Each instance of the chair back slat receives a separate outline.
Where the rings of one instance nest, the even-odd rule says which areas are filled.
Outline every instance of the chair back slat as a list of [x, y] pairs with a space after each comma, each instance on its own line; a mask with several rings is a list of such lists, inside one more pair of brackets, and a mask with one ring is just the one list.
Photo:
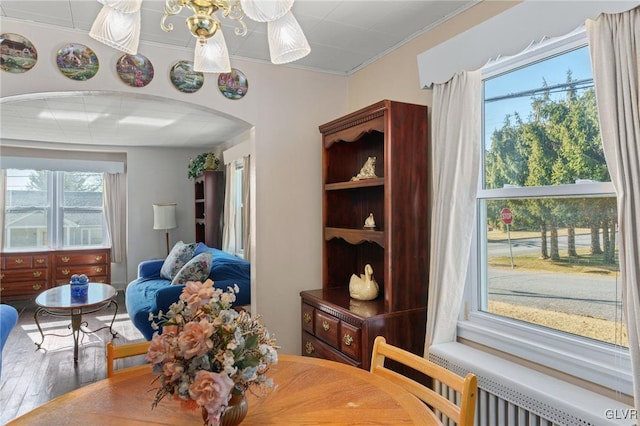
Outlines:
[[120, 345], [116, 346], [111, 342], [109, 342], [106, 349], [107, 357], [107, 378], [125, 372], [129, 372], [135, 369], [149, 368], [148, 364], [116, 370], [113, 362], [118, 359], [141, 355], [146, 354], [150, 344], [150, 342], [143, 342]]

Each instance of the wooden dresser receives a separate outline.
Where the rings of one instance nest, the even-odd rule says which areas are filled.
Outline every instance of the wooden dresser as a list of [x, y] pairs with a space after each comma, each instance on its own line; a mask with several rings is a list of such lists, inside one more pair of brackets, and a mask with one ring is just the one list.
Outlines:
[[110, 248], [100, 248], [100, 249], [43, 251], [39, 252], [22, 252], [0, 253], [0, 297], [3, 301], [22, 300], [33, 298], [46, 289], [58, 285], [67, 284], [73, 274], [86, 274], [91, 282], [109, 283], [111, 278], [110, 267]]
[[[427, 107], [390, 101], [382, 101], [320, 126], [323, 144], [323, 272], [322, 289], [301, 292], [302, 355], [330, 359], [369, 369], [373, 341], [377, 335], [385, 336], [388, 342], [422, 356], [425, 336], [429, 253]], [[370, 301], [360, 301], [350, 298], [349, 283], [352, 274], [362, 275], [366, 264], [370, 264], [380, 289], [378, 297]], [[376, 158], [376, 177], [351, 181], [371, 156]], [[365, 220], [372, 212], [376, 227], [372, 229], [363, 227]]]

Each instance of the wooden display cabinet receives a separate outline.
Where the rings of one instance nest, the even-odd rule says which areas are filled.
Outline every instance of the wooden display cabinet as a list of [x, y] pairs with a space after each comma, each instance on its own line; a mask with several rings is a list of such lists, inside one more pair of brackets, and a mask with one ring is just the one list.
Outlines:
[[[427, 107], [385, 100], [320, 126], [323, 144], [323, 219], [324, 229], [322, 289], [301, 292], [302, 306], [302, 354], [336, 360], [369, 369], [373, 341], [377, 335], [384, 335], [389, 343], [404, 348], [422, 356], [424, 348], [429, 260]], [[351, 274], [363, 274], [366, 263], [371, 265], [381, 292], [375, 301], [361, 301], [351, 299], [348, 290]], [[351, 181], [370, 156], [376, 158], [376, 178]], [[374, 216], [376, 229], [363, 229], [364, 222], [371, 212]]]
[[207, 246], [220, 249], [222, 245], [223, 219], [224, 203], [225, 179], [224, 172], [220, 171], [206, 171], [195, 179], [195, 242], [204, 242]]

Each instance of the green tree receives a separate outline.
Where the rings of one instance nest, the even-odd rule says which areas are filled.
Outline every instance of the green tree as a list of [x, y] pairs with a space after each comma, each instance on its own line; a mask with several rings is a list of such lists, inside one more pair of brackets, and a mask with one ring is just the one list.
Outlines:
[[[98, 173], [66, 172], [64, 174], [64, 190], [71, 192], [75, 191], [80, 192], [90, 192], [101, 191], [103, 187], [103, 183], [102, 174]], [[37, 170], [30, 173], [27, 185], [28, 189], [46, 191], [47, 189], [47, 183], [49, 176], [49, 171], [43, 170]]]

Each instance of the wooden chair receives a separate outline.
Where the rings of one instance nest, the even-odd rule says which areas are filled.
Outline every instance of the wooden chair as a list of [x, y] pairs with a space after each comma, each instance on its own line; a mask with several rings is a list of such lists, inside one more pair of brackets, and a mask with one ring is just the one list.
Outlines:
[[146, 369], [150, 369], [150, 364], [146, 364], [115, 370], [114, 367], [114, 361], [118, 359], [141, 355], [146, 354], [150, 344], [150, 342], [146, 341], [144, 342], [127, 344], [116, 346], [114, 346], [112, 342], [108, 342], [106, 351], [107, 353], [107, 378], [112, 377], [115, 375], [125, 372], [130, 372], [135, 370]]
[[[464, 378], [426, 359], [387, 343], [384, 337], [378, 335], [374, 342], [370, 372], [383, 377], [401, 386], [424, 402], [433, 410], [441, 412], [451, 420], [455, 421], [460, 426], [473, 426], [477, 393], [477, 377], [469, 372]], [[460, 406], [457, 405], [438, 393], [414, 380], [385, 367], [385, 358], [388, 358], [413, 369], [441, 382], [461, 395]], [[443, 424], [432, 410], [430, 414], [439, 426]]]

